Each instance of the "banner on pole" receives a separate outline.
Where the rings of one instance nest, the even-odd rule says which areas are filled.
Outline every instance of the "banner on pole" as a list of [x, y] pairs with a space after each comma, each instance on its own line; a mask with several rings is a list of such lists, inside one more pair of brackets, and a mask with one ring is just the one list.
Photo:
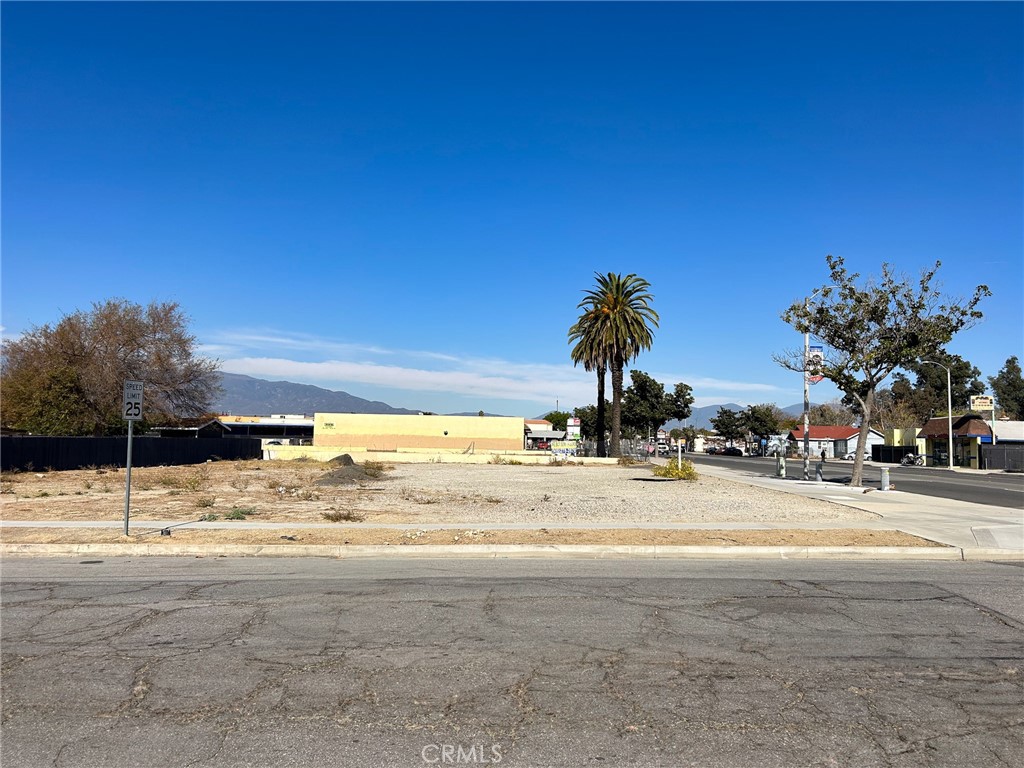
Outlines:
[[820, 372], [824, 364], [823, 346], [809, 346], [808, 357], [805, 363], [805, 369], [807, 372], [809, 382], [813, 384], [821, 382], [825, 377]]

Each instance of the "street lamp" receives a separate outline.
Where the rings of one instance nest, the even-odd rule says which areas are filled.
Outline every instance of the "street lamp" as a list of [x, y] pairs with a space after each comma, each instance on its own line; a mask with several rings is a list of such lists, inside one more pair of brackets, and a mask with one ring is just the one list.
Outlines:
[[[809, 331], [804, 332], [803, 382], [803, 481], [809, 481], [809, 378], [807, 364], [809, 353]], [[815, 290], [810, 297], [805, 298], [805, 314], [808, 308], [809, 303], [818, 293], [839, 286], [831, 285], [821, 287]]]
[[947, 378], [947, 449], [948, 469], [953, 470], [953, 439], [952, 416], [951, 381], [951, 371], [949, 367], [935, 361], [927, 360], [922, 360], [923, 363], [936, 365], [946, 370]]

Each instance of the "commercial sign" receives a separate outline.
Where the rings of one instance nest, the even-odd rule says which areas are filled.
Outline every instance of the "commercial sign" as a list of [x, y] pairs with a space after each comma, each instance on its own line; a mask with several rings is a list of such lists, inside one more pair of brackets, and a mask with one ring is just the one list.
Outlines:
[[568, 439], [563, 441], [552, 441], [550, 444], [550, 449], [554, 456], [558, 458], [567, 459], [576, 456], [578, 446], [576, 442]]
[[581, 420], [578, 418], [569, 418], [567, 421], [567, 438], [572, 439], [579, 439], [581, 436]]
[[994, 400], [992, 396], [982, 395], [975, 395], [970, 397], [970, 409], [973, 411], [990, 411], [994, 409]]

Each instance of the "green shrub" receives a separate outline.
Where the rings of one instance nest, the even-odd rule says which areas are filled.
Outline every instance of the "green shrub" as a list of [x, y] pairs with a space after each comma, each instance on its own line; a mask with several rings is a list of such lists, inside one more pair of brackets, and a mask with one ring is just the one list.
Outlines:
[[225, 520], [245, 520], [250, 515], [256, 514], [255, 508], [247, 508], [233, 507], [231, 511], [225, 515]]
[[201, 516], [199, 519], [200, 522], [212, 522], [218, 520], [218, 515], [210, 513]]
[[652, 469], [654, 474], [659, 477], [681, 480], [696, 481], [699, 477], [693, 465], [690, 461], [683, 459], [681, 463], [677, 458], [673, 458], [665, 466], [655, 465]]

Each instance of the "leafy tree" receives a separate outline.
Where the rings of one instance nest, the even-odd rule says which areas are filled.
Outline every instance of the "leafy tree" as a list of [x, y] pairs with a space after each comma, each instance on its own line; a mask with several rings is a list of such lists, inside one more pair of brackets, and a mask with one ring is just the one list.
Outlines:
[[693, 400], [691, 388], [684, 383], [677, 383], [671, 393], [666, 393], [663, 385], [642, 371], [631, 370], [631, 384], [624, 393], [622, 411], [622, 422], [625, 430], [643, 436], [654, 433], [669, 420], [682, 420], [689, 417]]
[[749, 405], [742, 415], [741, 421], [745, 429], [760, 439], [767, 441], [770, 437], [779, 433], [780, 429], [779, 416], [780, 410], [773, 404]]
[[1019, 420], [1024, 419], [1024, 378], [1022, 374], [1021, 367], [1016, 356], [1009, 357], [997, 376], [988, 378], [998, 404], [1006, 416], [1012, 420]]
[[[879, 389], [876, 394], [874, 408], [872, 413], [871, 426], [883, 431], [890, 429], [906, 429], [920, 426], [921, 422], [909, 400], [897, 390], [897, 385], [895, 381], [892, 388]], [[851, 406], [850, 410], [856, 414], [856, 408]]]
[[672, 392], [668, 395], [669, 399], [669, 412], [667, 420], [674, 420], [681, 421], [689, 418], [692, 413], [692, 407], [694, 400], [692, 389], [689, 385], [680, 382], [675, 385]]
[[188, 331], [186, 318], [177, 303], [151, 303], [147, 308], [121, 299], [94, 304], [90, 311], [79, 311], [63, 317], [57, 324], [33, 327], [18, 339], [3, 342], [0, 375], [4, 396], [3, 420], [7, 426], [43, 434], [99, 435], [127, 431], [121, 416], [124, 380], [141, 380], [145, 386], [145, 414], [148, 421], [161, 420], [172, 422], [180, 418], [207, 414], [220, 388], [217, 362], [195, 356], [195, 338]]
[[[918, 425], [937, 413], [945, 414], [947, 407], [947, 385], [946, 372], [941, 366], [915, 361], [906, 365], [906, 370], [916, 377], [914, 384], [906, 375], [897, 372], [893, 377], [892, 392], [897, 399], [902, 400], [915, 415]], [[970, 396], [984, 394], [985, 388], [979, 377], [981, 372], [961, 357], [938, 350], [927, 359], [949, 366], [953, 413], [968, 411]]]
[[813, 406], [809, 412], [809, 423], [817, 426], [848, 426], [854, 423], [856, 417], [852, 410], [844, 405], [841, 400], [835, 399], [823, 404]]
[[542, 418], [552, 423], [552, 430], [559, 431], [565, 431], [567, 428], [567, 420], [573, 416], [568, 412], [554, 410], [546, 414]]
[[[877, 391], [886, 378], [896, 370], [937, 354], [957, 332], [975, 323], [983, 314], [976, 308], [983, 297], [992, 295], [986, 286], [978, 286], [970, 299], [951, 299], [943, 302], [937, 289], [931, 284], [941, 263], [923, 272], [916, 286], [904, 277], [897, 276], [889, 264], [883, 264], [881, 276], [858, 284], [859, 275], [847, 273], [842, 258], [829, 255], [826, 260], [830, 271], [830, 283], [818, 289], [810, 298], [793, 303], [781, 316], [800, 333], [812, 333], [829, 346], [820, 371], [855, 401], [862, 416], [851, 485], [860, 487], [863, 476], [863, 455]], [[776, 361], [792, 370], [804, 371], [803, 350], [775, 356]]]
[[745, 436], [747, 431], [744, 418], [742, 414], [736, 411], [722, 407], [720, 407], [717, 416], [710, 419], [711, 422], [719, 436], [731, 443]]
[[[603, 275], [595, 273], [596, 286], [586, 292], [578, 307], [585, 312], [569, 330], [569, 339], [576, 342], [572, 355], [574, 362], [582, 362], [595, 370], [603, 362], [610, 369], [613, 389], [610, 452], [613, 457], [621, 456], [620, 443], [622, 420], [623, 380], [625, 366], [643, 350], [651, 347], [653, 340], [651, 325], [658, 327], [658, 315], [650, 306], [653, 297], [649, 292], [650, 284], [632, 273], [624, 277], [620, 274], [610, 273]], [[603, 402], [603, 377], [599, 371], [599, 385], [598, 402]]]

